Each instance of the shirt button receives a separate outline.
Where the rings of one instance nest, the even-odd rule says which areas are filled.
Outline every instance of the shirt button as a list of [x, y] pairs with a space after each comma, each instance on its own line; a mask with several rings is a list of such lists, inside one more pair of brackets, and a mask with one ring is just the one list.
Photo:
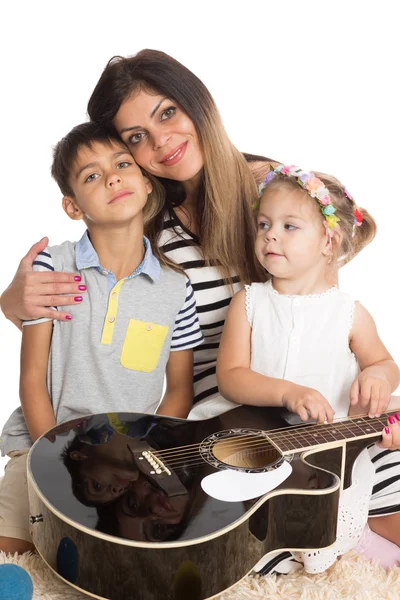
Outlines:
[[105, 270], [103, 270], [102, 273], [103, 275], [107, 275], [109, 273]]
[[147, 324], [146, 327], [147, 330], [150, 331], [152, 330], [152, 326], [151, 324]]
[[115, 321], [115, 317], [114, 316], [110, 316], [108, 319], [109, 322], [112, 323]]
[[113, 292], [112, 294], [112, 298], [117, 298], [118, 297], [118, 293], [117, 292]]
[[294, 299], [293, 304], [293, 306], [298, 307], [300, 304], [300, 300], [296, 299]]

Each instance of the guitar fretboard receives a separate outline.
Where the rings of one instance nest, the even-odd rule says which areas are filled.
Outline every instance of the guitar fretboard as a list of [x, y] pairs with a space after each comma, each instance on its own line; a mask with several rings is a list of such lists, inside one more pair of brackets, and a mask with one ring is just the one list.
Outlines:
[[294, 451], [305, 450], [315, 446], [334, 443], [343, 440], [349, 440], [368, 437], [375, 437], [381, 433], [383, 428], [387, 423], [387, 417], [394, 413], [386, 413], [377, 418], [359, 417], [329, 424], [312, 425], [288, 428], [273, 432], [268, 432], [269, 439], [284, 453], [290, 453]]

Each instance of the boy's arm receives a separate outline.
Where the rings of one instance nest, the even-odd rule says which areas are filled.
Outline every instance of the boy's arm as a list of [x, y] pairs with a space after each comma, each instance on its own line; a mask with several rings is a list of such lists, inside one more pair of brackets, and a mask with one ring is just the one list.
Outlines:
[[357, 359], [361, 370], [360, 374], [353, 383], [350, 392], [350, 405], [349, 415], [369, 414], [370, 417], [378, 416], [387, 410], [392, 393], [398, 386], [400, 382], [400, 371], [390, 354], [379, 337], [374, 320], [366, 308], [357, 302], [355, 308], [354, 321], [350, 338], [350, 347]]
[[171, 352], [166, 369], [166, 390], [161, 403], [157, 411], [158, 415], [170, 416], [182, 418], [186, 418], [191, 410], [193, 403], [193, 351], [189, 349], [176, 352]]
[[53, 324], [52, 320], [37, 324], [23, 326], [21, 353], [20, 378], [20, 396], [21, 404], [29, 432], [33, 441], [54, 426], [56, 422], [47, 386], [47, 371]]

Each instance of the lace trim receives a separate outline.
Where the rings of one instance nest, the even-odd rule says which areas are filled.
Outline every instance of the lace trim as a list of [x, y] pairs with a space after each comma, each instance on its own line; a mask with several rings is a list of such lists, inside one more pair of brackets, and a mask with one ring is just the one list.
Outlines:
[[352, 328], [354, 323], [355, 307], [355, 301], [353, 300], [351, 304], [349, 316], [349, 332], [350, 332]]
[[298, 295], [294, 294], [281, 294], [276, 290], [274, 288], [271, 280], [265, 283], [266, 288], [270, 290], [271, 293], [277, 296], [284, 297], [291, 299], [317, 299], [328, 296], [334, 293], [339, 292], [337, 286], [333, 286], [325, 291], [321, 293], [317, 294], [307, 294], [303, 295], [299, 294]]
[[245, 305], [247, 318], [250, 326], [252, 327], [253, 318], [253, 314], [251, 298], [251, 293], [250, 288], [251, 290], [251, 285], [245, 285], [245, 292], [246, 290], [245, 297]]

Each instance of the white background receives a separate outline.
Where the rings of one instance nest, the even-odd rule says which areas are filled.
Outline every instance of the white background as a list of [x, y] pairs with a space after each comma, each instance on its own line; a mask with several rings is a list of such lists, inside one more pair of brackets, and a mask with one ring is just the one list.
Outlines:
[[[1, 182], [0, 291], [8, 285], [21, 258], [33, 242], [48, 234], [52, 244], [81, 237], [82, 226], [69, 220], [61, 208], [59, 191], [50, 177], [51, 147], [73, 126], [86, 119], [86, 102], [107, 61], [115, 54], [130, 55], [145, 47], [163, 50], [178, 59], [197, 74], [209, 88], [218, 105], [230, 137], [240, 150], [267, 155], [283, 162], [331, 173], [343, 181], [361, 206], [365, 206], [378, 221], [378, 238], [341, 272], [341, 287], [361, 300], [374, 316], [381, 336], [396, 359], [400, 361], [398, 282], [400, 212], [399, 207], [399, 67], [400, 47], [395, 2], [317, 1], [263, 1], [239, 2], [225, 0], [116, 2], [85, 1], [49, 2], [1, 2], [0, 21], [2, 25], [0, 56], [1, 82]], [[18, 402], [20, 332], [4, 318], [0, 318], [1, 385], [0, 426]]]

